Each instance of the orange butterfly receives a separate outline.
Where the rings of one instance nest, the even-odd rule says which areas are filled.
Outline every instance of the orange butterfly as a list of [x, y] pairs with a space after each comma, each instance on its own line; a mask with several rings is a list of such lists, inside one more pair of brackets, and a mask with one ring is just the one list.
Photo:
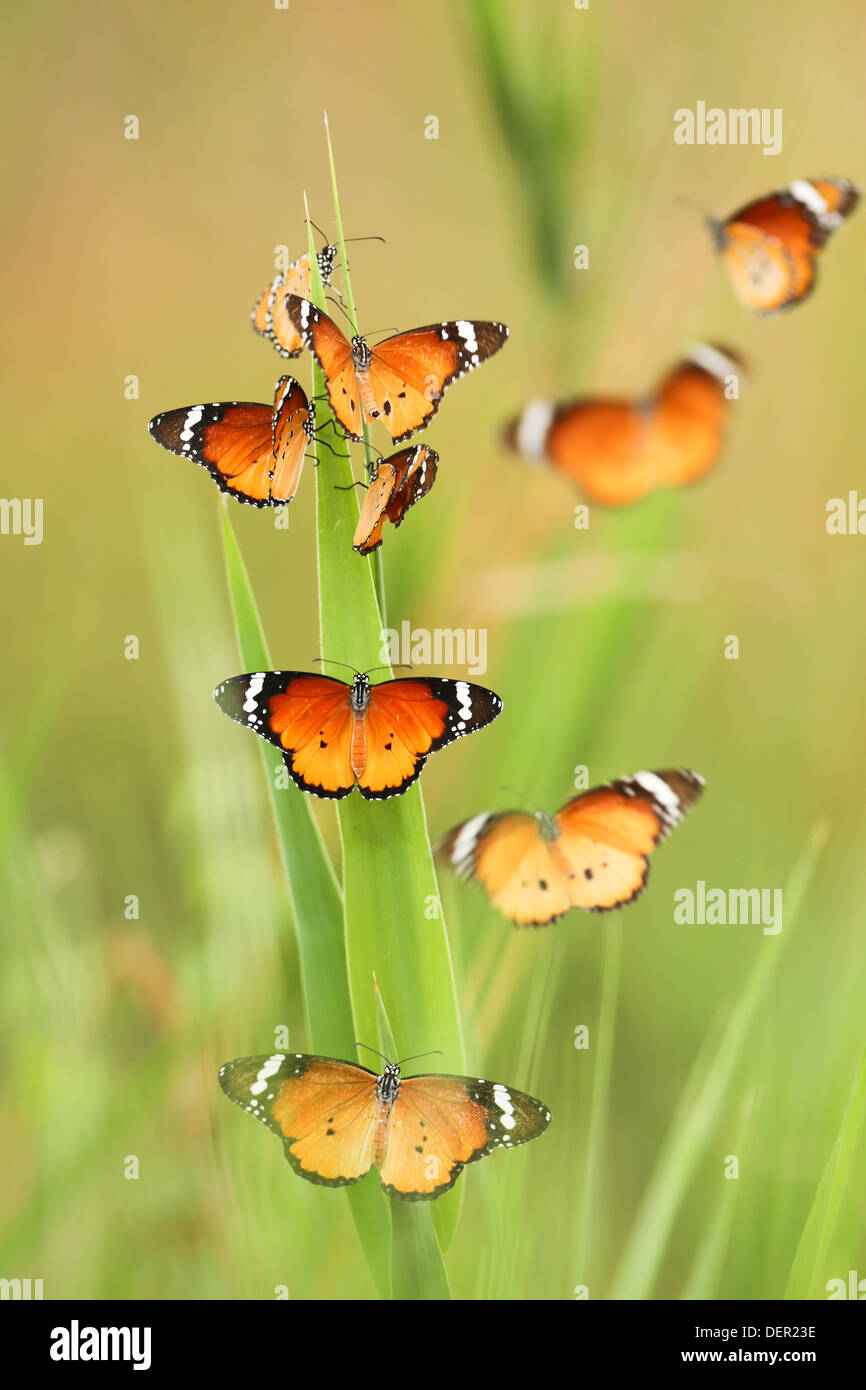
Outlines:
[[480, 882], [498, 911], [518, 925], [541, 926], [556, 922], [572, 907], [598, 912], [618, 908], [635, 899], [646, 885], [649, 871], [648, 856], [702, 793], [704, 782], [698, 774], [684, 769], [658, 772], [643, 772], [598, 787], [572, 799], [554, 816], [541, 812], [480, 813], [450, 832], [436, 850], [462, 878]]
[[148, 427], [153, 438], [166, 449], [206, 468], [219, 488], [239, 501], [261, 507], [282, 505], [293, 499], [302, 473], [305, 451], [315, 432], [314, 405], [294, 378], [284, 375], [276, 385], [274, 406], [238, 401], [181, 407], [153, 417]]
[[[286, 309], [286, 294], [291, 293], [307, 298], [310, 292], [310, 255], [305, 253], [278, 275], [258, 299], [251, 315], [253, 331], [270, 340], [278, 352], [285, 358], [295, 358], [303, 349], [302, 339], [289, 318]], [[316, 255], [323, 288], [329, 284], [338, 251], [336, 246], [328, 244]]]
[[729, 378], [738, 378], [742, 363], [730, 350], [700, 344], [664, 378], [649, 401], [640, 402], [611, 398], [586, 398], [555, 405], [538, 400], [529, 403], [521, 415], [505, 428], [505, 443], [531, 461], [547, 460], [554, 468], [572, 478], [593, 501], [613, 507], [634, 503], [659, 487], [690, 484], [711, 469], [721, 453], [728, 402], [726, 394]]
[[463, 1167], [502, 1147], [511, 1148], [537, 1138], [548, 1126], [551, 1114], [539, 1100], [504, 1085], [467, 1077], [432, 1074], [400, 1079], [400, 1064], [388, 1063], [380, 1075], [354, 1063], [315, 1055], [277, 1053], [236, 1059], [225, 1064], [219, 1072], [220, 1085], [228, 1097], [282, 1138], [286, 1157], [296, 1173], [313, 1183], [335, 1187], [356, 1183], [374, 1166], [379, 1168], [381, 1185], [389, 1196], [409, 1201], [432, 1200], [453, 1187]]
[[498, 716], [503, 704], [497, 695], [481, 686], [442, 678], [407, 678], [371, 684], [366, 674], [357, 673], [351, 684], [317, 674], [294, 671], [275, 671], [239, 675], [224, 681], [213, 693], [222, 712], [281, 749], [289, 775], [302, 790], [324, 798], [340, 799], [357, 787], [364, 799], [382, 799], [401, 794], [419, 777], [428, 756], [455, 740], [479, 730]]
[[381, 546], [385, 519], [390, 520], [396, 529], [400, 526], [408, 509], [423, 497], [431, 489], [437, 475], [439, 455], [426, 445], [418, 445], [398, 452], [387, 459], [379, 457], [372, 474], [353, 540], [353, 548], [364, 556]]
[[745, 307], [758, 314], [773, 314], [801, 302], [815, 286], [817, 254], [829, 237], [856, 208], [861, 190], [857, 184], [843, 179], [825, 178], [809, 180], [796, 180], [783, 189], [746, 205], [726, 220], [708, 222], [717, 247], [728, 270], [735, 293]]
[[381, 419], [397, 444], [429, 424], [448, 385], [482, 363], [499, 350], [508, 337], [508, 328], [498, 322], [444, 321], [390, 337], [372, 348], [360, 334], [349, 341], [335, 323], [306, 299], [290, 293], [286, 297], [287, 314], [306, 346], [312, 350], [325, 376], [329, 400], [337, 420], [351, 439], [361, 440], [362, 417], [371, 423]]

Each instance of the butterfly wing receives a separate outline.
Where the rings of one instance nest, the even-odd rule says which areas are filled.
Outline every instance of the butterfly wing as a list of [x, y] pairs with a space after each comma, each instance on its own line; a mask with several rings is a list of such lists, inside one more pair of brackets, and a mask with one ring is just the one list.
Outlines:
[[337, 419], [350, 438], [361, 440], [363, 415], [357, 378], [355, 372], [351, 345], [337, 325], [323, 312], [319, 310], [306, 298], [290, 293], [285, 296], [286, 312], [304, 344], [313, 352], [325, 376], [329, 401]]
[[380, 459], [370, 479], [370, 483], [362, 506], [353, 540], [353, 548], [362, 555], [370, 554], [381, 545], [387, 507], [397, 487], [398, 470], [394, 460]]
[[489, 724], [501, 711], [502, 703], [498, 696], [486, 688], [463, 681], [434, 678], [408, 678], [384, 682], [371, 687], [365, 722], [363, 759], [356, 759], [359, 791], [367, 799], [382, 799], [402, 793], [419, 777], [428, 756], [452, 742]]
[[307, 253], [288, 266], [284, 273], [273, 282], [269, 296], [267, 310], [267, 331], [276, 349], [286, 358], [296, 358], [303, 349], [304, 344], [286, 309], [286, 295], [292, 294], [307, 298], [310, 292], [310, 259]]
[[656, 481], [651, 448], [651, 413], [624, 400], [587, 399], [561, 405], [554, 411], [545, 441], [546, 454], [556, 468], [574, 480], [589, 498], [604, 505], [621, 506], [634, 503], [652, 490]]
[[294, 496], [300, 481], [307, 446], [311, 437], [314, 424], [314, 413], [305, 393], [293, 376], [284, 376], [277, 385], [273, 418], [272, 470], [270, 481], [270, 500], [274, 505], [290, 502]]
[[363, 555], [369, 554], [381, 544], [385, 517], [399, 528], [408, 509], [423, 497], [432, 487], [438, 468], [438, 454], [427, 446], [421, 445], [400, 451], [386, 460], [380, 459], [372, 476], [360, 515], [353, 542], [354, 549]]
[[481, 813], [449, 832], [437, 846], [437, 852], [461, 878], [474, 880], [482, 886], [497, 909], [510, 920], [519, 926], [542, 926], [558, 921], [573, 905], [566, 874], [555, 859], [535, 817], [519, 811], [502, 814]]
[[702, 346], [696, 349], [694, 358], [680, 363], [663, 381], [657, 395], [654, 409], [652, 445], [657, 472], [657, 482], [672, 486], [688, 484], [703, 476], [716, 462], [722, 449], [724, 430], [729, 404], [725, 394], [725, 378], [730, 375], [737, 375], [740, 365], [730, 352]]
[[273, 407], [261, 404], [242, 402], [228, 402], [191, 406], [169, 411], [154, 417], [149, 423], [149, 432], [161, 446], [180, 456], [187, 457], [207, 469], [221, 491], [227, 492], [241, 502], [261, 507], [274, 504], [270, 494], [270, 479], [273, 463]]
[[360, 1066], [335, 1059], [303, 1054], [277, 1054], [238, 1058], [221, 1067], [218, 1078], [224, 1094], [282, 1138], [286, 1157], [296, 1173], [313, 1183], [329, 1186], [343, 1186], [359, 1181], [372, 1166], [376, 1111], [376, 1075]]
[[859, 187], [843, 179], [794, 180], [787, 188], [746, 205], [721, 224], [713, 224], [715, 237], [738, 299], [749, 309], [760, 314], [777, 313], [802, 301], [813, 290], [816, 272], [816, 254], [830, 234], [853, 210], [859, 199]]
[[408, 510], [429, 492], [437, 476], [439, 457], [437, 452], [425, 445], [420, 445], [393, 456], [392, 462], [400, 460], [397, 471], [398, 481], [387, 507], [387, 517], [396, 528], [400, 526]]
[[453, 1187], [463, 1167], [502, 1147], [512, 1148], [538, 1137], [548, 1126], [551, 1115], [541, 1101], [509, 1087], [473, 1078], [442, 1075], [424, 1075], [403, 1080], [392, 1111], [387, 1143], [380, 1169], [380, 1182], [388, 1195], [408, 1201], [431, 1200]]
[[323, 798], [339, 799], [349, 794], [355, 785], [352, 757], [353, 716], [350, 703], [350, 687], [343, 682], [316, 674], [293, 671], [276, 671], [239, 675], [226, 680], [214, 692], [214, 698], [222, 712], [280, 749], [290, 776], [301, 789]]
[[372, 418], [380, 418], [396, 443], [428, 425], [450, 383], [478, 366], [501, 348], [508, 336], [507, 326], [487, 321], [452, 321], [421, 327], [386, 339], [372, 350], [369, 371], [369, 382], [375, 402]]
[[270, 327], [270, 307], [273, 294], [282, 282], [283, 276], [279, 274], [264, 291], [254, 305], [251, 315], [251, 321], [254, 331], [261, 336], [270, 338], [271, 334]]
[[603, 911], [622, 906], [637, 897], [647, 882], [650, 852], [681, 819], [703, 790], [703, 778], [687, 770], [644, 772], [606, 784], [569, 801], [554, 818], [559, 833], [551, 851], [567, 879], [571, 904], [586, 911]]

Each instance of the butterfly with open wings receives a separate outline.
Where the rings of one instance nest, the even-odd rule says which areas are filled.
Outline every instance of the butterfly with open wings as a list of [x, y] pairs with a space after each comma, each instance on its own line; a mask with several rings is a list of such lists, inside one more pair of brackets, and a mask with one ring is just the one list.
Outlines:
[[743, 363], [731, 350], [699, 344], [666, 375], [651, 397], [644, 401], [612, 398], [585, 398], [554, 405], [541, 399], [529, 403], [520, 416], [505, 427], [504, 442], [531, 462], [545, 461], [555, 470], [572, 479], [592, 501], [609, 506], [625, 506], [636, 502], [658, 488], [688, 485], [705, 475], [715, 464], [721, 452], [729, 406], [729, 389], [739, 378]]
[[284, 375], [276, 385], [274, 405], [236, 401], [188, 406], [164, 412], [150, 420], [148, 428], [153, 438], [168, 451], [190, 459], [207, 469], [219, 488], [238, 501], [259, 507], [280, 506], [292, 500], [298, 487], [307, 448], [315, 432], [314, 404], [293, 377]]
[[269, 671], [235, 676], [223, 682], [214, 692], [214, 699], [223, 712], [281, 750], [289, 776], [303, 790], [321, 798], [342, 799], [357, 786], [362, 798], [376, 800], [404, 793], [420, 776], [428, 755], [492, 722], [502, 710], [501, 698], [484, 687], [457, 679], [411, 677], [372, 684], [365, 673], [356, 673], [351, 684], [316, 673], [297, 671]]
[[681, 770], [642, 772], [603, 785], [571, 799], [553, 817], [545, 812], [480, 813], [446, 834], [436, 851], [460, 877], [480, 883], [499, 912], [519, 926], [543, 926], [558, 921], [572, 907], [597, 912], [618, 908], [634, 900], [647, 884], [650, 854], [701, 794], [705, 782], [696, 772]]
[[861, 191], [858, 185], [846, 179], [826, 178], [795, 180], [783, 189], [749, 203], [724, 220], [708, 219], [714, 241], [728, 272], [735, 293], [743, 306], [760, 315], [777, 313], [802, 302], [813, 290], [817, 273], [817, 256], [831, 235], [857, 207]]
[[305, 298], [290, 293], [286, 297], [286, 312], [305, 345], [313, 352], [324, 373], [330, 404], [343, 431], [354, 440], [362, 439], [363, 420], [383, 423], [396, 444], [429, 425], [449, 384], [481, 364], [501, 348], [508, 337], [508, 329], [502, 323], [483, 321], [443, 321], [389, 337], [372, 347], [361, 334], [349, 341], [334, 321]]
[[335, 1187], [356, 1183], [374, 1166], [379, 1169], [381, 1185], [389, 1196], [409, 1201], [433, 1200], [453, 1187], [463, 1167], [501, 1148], [513, 1148], [541, 1135], [552, 1117], [541, 1101], [501, 1084], [468, 1077], [433, 1074], [401, 1078], [400, 1065], [388, 1063], [380, 1075], [356, 1063], [312, 1055], [278, 1053], [236, 1059], [223, 1065], [218, 1076], [225, 1095], [283, 1139], [285, 1155], [295, 1172], [312, 1183]]

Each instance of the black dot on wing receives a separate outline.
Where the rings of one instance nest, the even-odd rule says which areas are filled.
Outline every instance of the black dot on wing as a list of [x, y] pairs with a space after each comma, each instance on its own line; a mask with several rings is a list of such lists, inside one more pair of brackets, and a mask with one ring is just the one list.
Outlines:
[[543, 890], [547, 890], [549, 884], [543, 879], [539, 879], [539, 887]]
[[592, 869], [588, 868], [584, 868], [584, 877], [588, 880], [593, 880], [594, 876]]
[[326, 1136], [330, 1136], [334, 1135], [335, 1131], [331, 1128], [329, 1127], [326, 1131]]

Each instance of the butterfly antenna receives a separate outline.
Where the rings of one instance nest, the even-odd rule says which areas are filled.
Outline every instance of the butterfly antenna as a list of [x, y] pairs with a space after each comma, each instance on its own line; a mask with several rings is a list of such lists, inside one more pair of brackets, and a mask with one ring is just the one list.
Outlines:
[[326, 300], [340, 309], [344, 316], [354, 336], [355, 327], [352, 323], [347, 310], [343, 304], [331, 294], [326, 295]]
[[376, 666], [367, 669], [364, 673], [366, 675], [382, 670], [405, 669], [413, 669], [410, 663], [390, 663], [392, 664]]
[[442, 1051], [437, 1049], [425, 1052], [421, 1054], [416, 1054], [399, 1060], [396, 1065], [401, 1067], [409, 1062], [433, 1055], [443, 1056]]
[[392, 335], [399, 333], [400, 331], [399, 327], [393, 326], [388, 328], [384, 328], [380, 330], [376, 330], [364, 335], [368, 340], [381, 334]]
[[323, 243], [327, 246], [329, 244], [327, 236], [309, 215], [307, 219], [309, 223], [315, 230], [322, 239]]
[[[351, 671], [356, 675], [363, 674], [358, 669], [348, 663], [337, 661], [327, 658], [318, 657], [313, 659], [314, 663], [333, 664], [343, 667]], [[363, 1046], [365, 1044], [356, 1044]]]
[[353, 490], [354, 488], [361, 487], [366, 490], [370, 485], [362, 481], [356, 481], [349, 485], [334, 485], [335, 490]]
[[344, 243], [347, 244], [357, 242], [376, 240], [386, 245], [386, 239], [380, 235], [369, 235], [367, 236], [359, 236], [347, 238], [344, 238]]
[[377, 1049], [373, 1048], [366, 1044], [361, 1042], [355, 1042], [354, 1045], [357, 1048], [363, 1048], [373, 1053], [381, 1058], [385, 1061], [387, 1065], [391, 1065], [390, 1059]]
[[500, 784], [497, 790], [503, 790], [508, 792], [518, 800], [526, 805], [533, 807], [537, 811], [543, 812], [544, 808], [523, 793], [506, 784]]

